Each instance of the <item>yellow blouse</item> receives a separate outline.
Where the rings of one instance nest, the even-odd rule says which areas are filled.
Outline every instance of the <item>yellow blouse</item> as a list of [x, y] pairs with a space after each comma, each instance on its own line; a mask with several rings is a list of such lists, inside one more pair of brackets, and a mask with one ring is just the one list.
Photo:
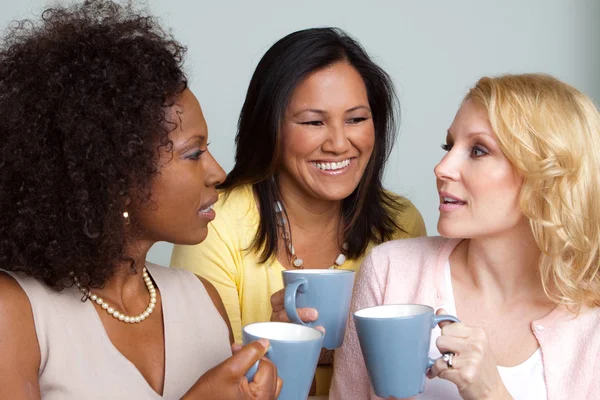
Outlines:
[[[242, 343], [242, 327], [253, 322], [269, 321], [271, 316], [270, 296], [283, 288], [282, 271], [286, 269], [274, 257], [265, 264], [259, 263], [259, 254], [248, 250], [254, 238], [259, 222], [259, 214], [255, 201], [252, 187], [248, 185], [234, 189], [225, 200], [224, 195], [215, 206], [217, 217], [210, 224], [208, 236], [203, 243], [193, 246], [175, 246], [172, 255], [171, 266], [186, 269], [209, 280], [217, 289], [227, 310], [236, 342]], [[398, 231], [394, 238], [402, 238], [424, 236], [426, 232], [424, 222], [419, 212], [413, 204], [406, 200], [407, 204], [402, 214], [397, 217], [397, 222], [406, 232]], [[329, 387], [331, 371], [320, 371], [326, 375], [320, 380], [317, 373], [317, 394], [327, 394]], [[340, 268], [357, 271], [365, 257], [357, 259], [347, 259]], [[368, 247], [367, 252], [373, 247], [372, 242]]]

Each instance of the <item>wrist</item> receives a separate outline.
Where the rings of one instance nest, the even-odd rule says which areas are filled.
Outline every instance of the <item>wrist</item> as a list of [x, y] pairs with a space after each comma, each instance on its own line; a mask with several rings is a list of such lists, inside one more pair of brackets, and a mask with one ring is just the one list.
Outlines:
[[502, 383], [500, 387], [488, 396], [485, 397], [485, 399], [490, 400], [514, 400], [506, 388]]
[[504, 385], [502, 383], [496, 388], [489, 388], [489, 390], [482, 392], [481, 391], [476, 395], [473, 393], [461, 393], [461, 397], [466, 400], [514, 400]]
[[505, 389], [503, 394], [497, 399], [506, 400], [514, 400], [511, 394]]

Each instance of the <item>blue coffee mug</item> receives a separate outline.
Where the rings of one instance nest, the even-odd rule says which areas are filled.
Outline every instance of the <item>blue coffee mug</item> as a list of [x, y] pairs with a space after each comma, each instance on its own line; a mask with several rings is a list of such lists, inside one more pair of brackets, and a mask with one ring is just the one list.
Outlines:
[[[316, 269], [314, 270], [287, 270], [282, 272], [285, 287], [284, 302], [286, 313], [291, 322], [312, 327], [323, 326], [326, 331], [323, 346], [327, 349], [335, 349], [341, 347], [343, 340], [348, 316], [354, 281], [354, 271], [334, 269]], [[296, 309], [306, 307], [315, 308], [319, 315], [316, 321], [305, 323], [299, 317]]]
[[[263, 322], [246, 325], [243, 329], [242, 335], [244, 346], [261, 338], [268, 339], [271, 344], [265, 356], [277, 367], [278, 374], [283, 383], [278, 400], [306, 400], [309, 393], [318, 362], [323, 342], [323, 333], [313, 328], [288, 323], [274, 322]], [[245, 374], [249, 381], [253, 379], [258, 367], [258, 362]]]
[[386, 399], [391, 396], [399, 398], [408, 398], [423, 392], [426, 376], [426, 372], [436, 361], [428, 357], [432, 329], [439, 323], [443, 321], [460, 322], [456, 317], [448, 315], [435, 315], [433, 308], [425, 305], [411, 304], [402, 304], [398, 305], [385, 305], [368, 308], [355, 312], [353, 316], [362, 353], [375, 394]]

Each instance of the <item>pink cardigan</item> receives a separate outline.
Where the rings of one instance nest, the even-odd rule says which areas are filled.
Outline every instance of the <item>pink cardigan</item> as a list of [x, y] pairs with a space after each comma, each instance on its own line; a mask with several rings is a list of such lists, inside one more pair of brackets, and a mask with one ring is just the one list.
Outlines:
[[[429, 305], [437, 309], [441, 306], [448, 295], [445, 290], [443, 269], [453, 249], [461, 241], [435, 237], [423, 237], [412, 239], [391, 241], [376, 247], [365, 259], [356, 279], [350, 313], [375, 305], [402, 303], [416, 303]], [[540, 345], [544, 368], [544, 375], [549, 400], [559, 400], [600, 399], [600, 308], [583, 308], [577, 318], [563, 306], [559, 306], [543, 318], [532, 322], [531, 328]], [[358, 341], [353, 319], [349, 317], [343, 346], [335, 352], [334, 375], [329, 400], [356, 400], [379, 399], [372, 391]]]

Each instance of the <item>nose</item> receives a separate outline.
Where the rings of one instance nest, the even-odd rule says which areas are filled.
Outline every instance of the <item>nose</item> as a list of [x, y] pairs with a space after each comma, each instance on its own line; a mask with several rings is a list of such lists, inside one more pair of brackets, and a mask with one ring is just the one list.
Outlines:
[[459, 166], [459, 162], [452, 152], [451, 149], [440, 161], [434, 168], [434, 172], [437, 179], [442, 180], [450, 180], [455, 181], [459, 179], [460, 175]]
[[344, 123], [340, 124], [333, 124], [329, 125], [327, 135], [327, 140], [323, 143], [322, 148], [323, 151], [332, 153], [341, 154], [347, 151], [351, 148], [351, 144], [348, 138], [344, 128]]
[[207, 156], [205, 159], [207, 163], [205, 169], [206, 173], [205, 180], [205, 186], [209, 187], [213, 187], [223, 183], [227, 175], [220, 165], [208, 150], [205, 155]]

